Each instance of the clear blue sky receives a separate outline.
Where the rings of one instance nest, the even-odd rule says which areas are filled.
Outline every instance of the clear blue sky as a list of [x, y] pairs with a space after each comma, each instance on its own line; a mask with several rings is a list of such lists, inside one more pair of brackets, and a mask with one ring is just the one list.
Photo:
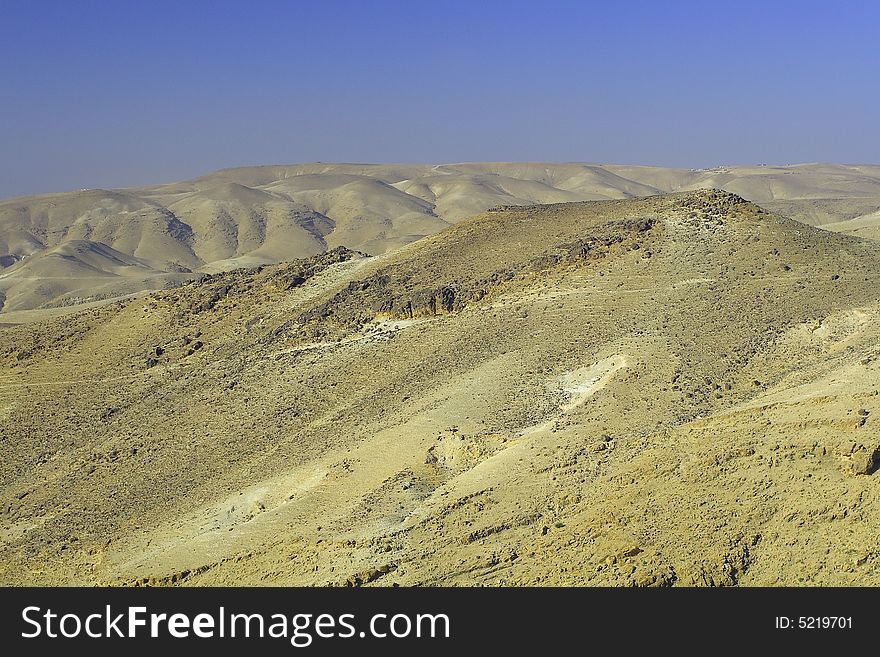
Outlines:
[[738, 163], [826, 161], [857, 163], [880, 162], [880, 2], [739, 0], [728, 2], [528, 1], [407, 1], [171, 2], [1, 0], [0, 13], [0, 197], [73, 188], [126, 186], [183, 179], [228, 166], [312, 161], [431, 162], [535, 160], [634, 163], [693, 167]]

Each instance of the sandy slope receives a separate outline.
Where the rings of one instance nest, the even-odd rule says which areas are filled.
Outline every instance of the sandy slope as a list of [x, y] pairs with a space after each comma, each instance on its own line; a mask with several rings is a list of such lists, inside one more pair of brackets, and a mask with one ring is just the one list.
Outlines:
[[296, 263], [222, 274], [172, 290], [115, 302], [42, 323], [4, 329], [0, 358], [0, 437], [7, 448], [0, 466], [0, 579], [6, 583], [362, 584], [610, 584], [614, 585], [877, 584], [880, 579], [880, 499], [876, 496], [878, 370], [880, 248], [877, 243], [808, 227], [722, 193], [698, 192], [646, 199], [553, 205], [490, 212], [373, 259], [340, 248]]
[[113, 272], [116, 281], [98, 280], [111, 271], [100, 267], [96, 276], [84, 274], [75, 261], [52, 259], [43, 262], [45, 280], [68, 279], [67, 285], [39, 284], [24, 272], [7, 271], [0, 283], [6, 311], [102, 299], [111, 294], [163, 287], [188, 272], [217, 272], [311, 256], [339, 245], [373, 254], [385, 253], [495, 206], [628, 198], [713, 187], [734, 192], [785, 215], [833, 230], [876, 239], [880, 224], [880, 167], [819, 164], [784, 166], [746, 166], [696, 170], [593, 164], [509, 163], [476, 163], [433, 165], [315, 164], [255, 167], [224, 170], [191, 181], [126, 190], [89, 190], [0, 201], [0, 268], [8, 269], [23, 259], [35, 257], [72, 240], [91, 241], [136, 258], [153, 270], [147, 277], [133, 271]]

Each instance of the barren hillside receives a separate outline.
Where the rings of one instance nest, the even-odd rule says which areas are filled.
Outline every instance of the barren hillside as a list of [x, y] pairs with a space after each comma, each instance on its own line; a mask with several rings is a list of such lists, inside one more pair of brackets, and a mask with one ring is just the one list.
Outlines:
[[[471, 218], [384, 255], [373, 257], [340, 246], [291, 263], [218, 273], [182, 286], [3, 331], [0, 349], [0, 439], [6, 447], [0, 470], [0, 578], [4, 583], [319, 584], [359, 585], [556, 584], [595, 585], [876, 584], [880, 582], [880, 508], [876, 487], [880, 370], [880, 244], [800, 224], [722, 191], [695, 191], [659, 197], [505, 208]], [[281, 194], [283, 168], [222, 173], [265, 194]], [[653, 170], [621, 197], [672, 184], [669, 172]], [[573, 164], [572, 173], [547, 173], [546, 188], [582, 191]], [[603, 168], [602, 181], [635, 180], [630, 168]], [[390, 199], [412, 171], [388, 169]], [[150, 191], [151, 203], [170, 208], [171, 188]], [[427, 182], [419, 199], [436, 209], [442, 197]], [[128, 267], [141, 266], [109, 252], [90, 256]], [[697, 186], [699, 174], [681, 173], [683, 184]]]

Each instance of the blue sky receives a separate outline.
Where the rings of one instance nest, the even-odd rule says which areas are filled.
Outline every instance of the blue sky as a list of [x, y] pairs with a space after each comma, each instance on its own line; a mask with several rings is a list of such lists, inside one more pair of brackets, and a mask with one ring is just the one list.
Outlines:
[[221, 2], [51, 2], [3, 0], [0, 10], [0, 197], [87, 187], [117, 187], [175, 180], [230, 166], [313, 161], [399, 162], [522, 161], [588, 161], [698, 167], [720, 164], [825, 161], [864, 163], [880, 161], [880, 54], [878, 2], [747, 1], [727, 2], [399, 1]]

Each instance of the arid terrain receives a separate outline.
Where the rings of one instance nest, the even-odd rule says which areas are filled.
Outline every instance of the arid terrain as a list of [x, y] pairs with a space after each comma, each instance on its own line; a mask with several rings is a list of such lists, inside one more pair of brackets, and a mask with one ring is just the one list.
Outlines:
[[178, 185], [11, 200], [0, 203], [0, 235], [9, 265], [0, 276], [7, 300], [0, 327], [0, 579], [3, 584], [547, 585], [880, 585], [880, 499], [875, 472], [880, 456], [880, 243], [873, 240], [880, 224], [880, 168], [815, 165], [695, 171], [584, 165], [330, 166], [236, 169]]
[[720, 167], [702, 170], [592, 164], [490, 163], [431, 165], [314, 164], [225, 169], [190, 181], [134, 189], [92, 190], [0, 200], [0, 322], [16, 323], [32, 319], [32, 314], [3, 314], [92, 302], [149, 289], [163, 289], [211, 273], [305, 258], [339, 246], [378, 256], [494, 207], [629, 198], [715, 187], [732, 192], [782, 214], [830, 230], [871, 238], [880, 238], [880, 166], [848, 166], [832, 164]]

